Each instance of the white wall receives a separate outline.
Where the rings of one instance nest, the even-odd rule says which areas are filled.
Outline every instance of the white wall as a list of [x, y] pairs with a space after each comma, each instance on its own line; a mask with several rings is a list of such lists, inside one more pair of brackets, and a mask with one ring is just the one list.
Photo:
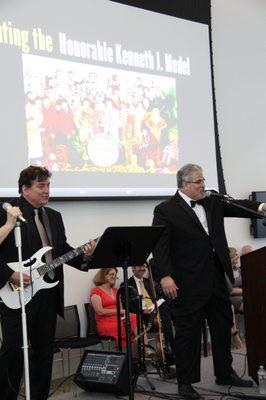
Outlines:
[[[234, 197], [245, 198], [253, 191], [266, 190], [265, 170], [266, 126], [265, 109], [266, 103], [266, 0], [212, 0], [212, 27], [214, 62], [214, 71], [219, 133], [225, 181], [228, 193]], [[266, 239], [252, 239], [249, 234], [249, 220], [229, 219], [226, 224], [228, 241], [232, 246], [240, 247], [244, 244], [249, 243], [258, 248], [266, 244]]]
[[[266, 189], [264, 173], [266, 164], [264, 155], [266, 142], [265, 135], [266, 131], [265, 112], [266, 100], [266, 0], [212, 0], [212, 12], [215, 85], [221, 149], [223, 162], [224, 174], [228, 192], [235, 197], [246, 197], [253, 191]], [[56, 202], [50, 205], [62, 212], [70, 245], [78, 246], [89, 238], [94, 238], [101, 234], [106, 227], [124, 225], [150, 225], [152, 218], [153, 207], [160, 201], [109, 201], [85, 202]], [[94, 270], [87, 274], [76, 271], [70, 267], [66, 267], [66, 304], [83, 303], [87, 301], [87, 296]], [[229, 244], [238, 247], [248, 243], [258, 248], [266, 244], [266, 239], [253, 239], [249, 234], [249, 220], [240, 220], [232, 219], [226, 223]]]

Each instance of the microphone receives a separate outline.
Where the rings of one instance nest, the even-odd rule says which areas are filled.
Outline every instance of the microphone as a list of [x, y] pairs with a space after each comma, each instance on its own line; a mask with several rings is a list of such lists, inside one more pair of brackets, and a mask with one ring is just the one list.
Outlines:
[[[2, 208], [6, 211], [8, 211], [9, 208], [12, 207], [9, 203], [5, 202], [4, 204], [3, 202]], [[21, 222], [26, 223], [27, 223], [27, 220], [21, 215], [17, 217]]]
[[222, 194], [217, 192], [213, 192], [208, 190], [204, 192], [206, 197], [210, 197], [212, 196], [217, 197], [221, 199], [228, 200], [232, 200], [234, 199], [230, 196], [226, 194]]

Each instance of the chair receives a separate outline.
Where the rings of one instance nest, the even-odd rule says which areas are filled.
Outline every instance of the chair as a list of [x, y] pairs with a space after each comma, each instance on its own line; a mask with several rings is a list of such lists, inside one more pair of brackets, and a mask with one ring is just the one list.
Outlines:
[[96, 323], [94, 314], [95, 314], [94, 310], [91, 304], [89, 303], [85, 303], [84, 305], [87, 318], [87, 336], [92, 334], [97, 336], [101, 344], [103, 349], [104, 349], [104, 344], [103, 342], [107, 341], [108, 343], [108, 351], [111, 351], [111, 345], [117, 343], [117, 339], [112, 336], [100, 336], [97, 331]]
[[61, 351], [62, 355], [62, 365], [63, 377], [64, 375], [64, 366], [63, 349], [67, 349], [68, 355], [68, 377], [70, 374], [70, 353], [71, 349], [81, 349], [101, 343], [98, 335], [89, 333], [86, 337], [80, 337], [80, 322], [77, 305], [72, 305], [64, 308], [64, 318], [57, 316], [57, 320], [55, 337], [54, 346], [54, 353]]

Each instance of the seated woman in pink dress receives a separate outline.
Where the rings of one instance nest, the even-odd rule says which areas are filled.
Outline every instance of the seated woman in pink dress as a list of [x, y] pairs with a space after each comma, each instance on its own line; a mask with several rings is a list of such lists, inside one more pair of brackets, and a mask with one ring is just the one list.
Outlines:
[[[112, 336], [118, 339], [117, 309], [117, 289], [115, 287], [117, 276], [117, 268], [101, 268], [96, 274], [93, 281], [96, 287], [91, 290], [90, 297], [90, 301], [95, 313], [95, 317], [98, 334], [101, 336]], [[122, 347], [126, 347], [126, 336], [124, 324], [125, 318], [125, 310], [120, 307], [122, 323], [121, 322], [122, 342]], [[131, 329], [131, 337], [133, 342], [136, 335], [136, 315], [130, 313]]]

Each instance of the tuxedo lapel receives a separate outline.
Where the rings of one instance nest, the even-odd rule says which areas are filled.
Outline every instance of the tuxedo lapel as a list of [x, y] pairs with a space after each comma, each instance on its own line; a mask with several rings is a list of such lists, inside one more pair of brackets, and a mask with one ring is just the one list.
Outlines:
[[209, 236], [211, 236], [212, 230], [212, 226], [211, 213], [210, 202], [208, 200], [210, 199], [205, 198], [204, 201], [204, 206], [203, 204], [204, 210], [205, 208], [207, 222], [208, 226]]

